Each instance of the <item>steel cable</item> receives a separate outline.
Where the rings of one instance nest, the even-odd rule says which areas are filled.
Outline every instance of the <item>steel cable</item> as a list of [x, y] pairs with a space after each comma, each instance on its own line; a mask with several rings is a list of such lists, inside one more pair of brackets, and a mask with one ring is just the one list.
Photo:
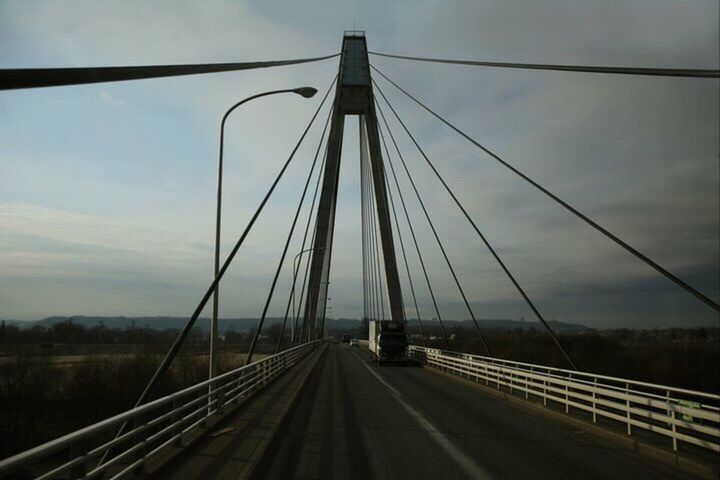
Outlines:
[[370, 54], [382, 57], [424, 62], [503, 68], [559, 71], [574, 72], [633, 75], [677, 77], [704, 78], [720, 78], [720, 70], [704, 69], [645, 68], [639, 67], [617, 67], [570, 65], [496, 62], [462, 60], [407, 56], [380, 53], [376, 52], [367, 52]]
[[[371, 65], [371, 67], [390, 83], [423, 108], [487, 154], [570, 212], [636, 257], [673, 282], [715, 310], [720, 312], [720, 305], [661, 266], [607, 230], [542, 186], [490, 150], [479, 143], [421, 102], [390, 79], [375, 67]], [[466, 217], [473, 224], [472, 220], [461, 207]], [[453, 195], [455, 202], [459, 204]]]
[[[479, 325], [455, 271], [428, 211], [403, 157], [398, 147], [398, 155], [415, 194], [441, 252], [447, 266], [455, 283], [463, 301], [471, 317], [485, 349], [489, 356], [491, 355], [487, 340], [482, 330]], [[396, 147], [397, 144], [380, 104], [376, 101], [376, 105], [385, 125], [387, 131]]]
[[498, 254], [467, 213], [465, 209], [434, 166], [416, 140], [385, 95], [378, 85], [373, 81], [373, 82], [388, 106], [391, 110], [418, 150], [426, 161], [431, 167], [436, 176], [441, 182], [465, 216], [471, 224], [481, 239], [520, 294], [541, 323], [543, 324], [558, 349], [573, 369], [577, 370], [576, 366], [562, 345], [550, 326], [509, 270]]
[[[428, 346], [426, 337], [425, 337], [421, 315], [419, 310], [412, 278], [410, 271], [400, 225], [397, 215], [392, 190], [387, 175], [385, 177], [388, 196], [390, 200], [390, 205], [395, 223], [396, 229], [407, 276], [412, 298], [416, 312], [421, 336], [425, 347]], [[386, 155], [389, 162], [390, 156], [389, 152], [382, 129], [378, 127], [379, 132]]]
[[[375, 199], [374, 188], [370, 187], [371, 204], [370, 213], [371, 237], [374, 256], [374, 273], [377, 279], [377, 290], [378, 302], [380, 309], [380, 320], [385, 320], [385, 298], [382, 277], [382, 269], [380, 253], [380, 248], [381, 240], [378, 238], [376, 210], [377, 206]], [[370, 172], [371, 185], [374, 184], [374, 177], [372, 174], [372, 168], [371, 161], [368, 156], [368, 168]]]
[[[449, 343], [447, 335], [432, 286], [425, 264], [410, 217], [400, 186], [392, 161], [388, 155], [388, 162], [401, 203], [409, 229], [415, 248], [426, 283], [441, 330], [446, 348], [450, 349]], [[397, 144], [395, 144], [396, 149], [400, 155], [400, 153]]]
[[320, 61], [336, 57], [340, 53], [332, 55], [319, 57], [288, 60], [230, 63], [136, 66], [102, 67], [56, 68], [0, 69], [0, 90], [20, 89], [98, 83], [178, 76], [213, 73], [264, 68], [299, 64]]
[[[142, 405], [154, 391], [161, 377], [171, 364], [184, 341], [212, 296], [217, 286], [232, 262], [248, 235], [294, 157], [319, 113], [331, 89], [329, 88], [300, 137], [269, 189], [220, 269], [218, 273], [211, 283], [186, 324], [178, 335], [147, 385], [135, 403], [135, 407]], [[127, 421], [119, 428], [116, 438], [122, 434], [127, 426]], [[100, 461], [99, 466], [103, 462], [109, 452], [109, 449]]]
[[[319, 140], [317, 148], [299, 201], [298, 206], [289, 231], [287, 237], [280, 260], [277, 267], [275, 274], [260, 320], [257, 332], [251, 343], [247, 359], [246, 364], [250, 363], [254, 348], [259, 337], [275, 288], [277, 281], [282, 269], [287, 251], [289, 247], [307, 192], [309, 186], [313, 175], [322, 146], [332, 113], [332, 106], [331, 106]], [[276, 350], [277, 353], [285, 331], [287, 316], [283, 320]], [[293, 280], [293, 287], [296, 275], [294, 273]], [[335, 84], [337, 77], [333, 81]]]

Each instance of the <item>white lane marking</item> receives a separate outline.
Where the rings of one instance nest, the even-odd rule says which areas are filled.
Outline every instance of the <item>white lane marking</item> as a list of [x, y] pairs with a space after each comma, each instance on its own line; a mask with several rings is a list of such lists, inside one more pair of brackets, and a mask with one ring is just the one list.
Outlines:
[[359, 356], [354, 351], [353, 354], [370, 373], [381, 383], [386, 387], [400, 404], [421, 426], [438, 444], [442, 448], [458, 463], [470, 478], [488, 480], [492, 479], [490, 474], [455, 446], [452, 441], [436, 428], [419, 412], [403, 400], [402, 395], [394, 388], [389, 384]]

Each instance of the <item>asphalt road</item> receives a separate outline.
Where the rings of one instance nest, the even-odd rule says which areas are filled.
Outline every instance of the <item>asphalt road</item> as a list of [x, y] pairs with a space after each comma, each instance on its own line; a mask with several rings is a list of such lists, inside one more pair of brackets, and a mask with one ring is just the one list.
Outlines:
[[370, 362], [367, 350], [331, 344], [311, 378], [267, 463], [265, 478], [390, 479], [661, 479], [692, 478], [676, 470], [597, 439], [589, 434], [543, 415], [530, 412], [503, 400], [417, 367], [377, 366]]

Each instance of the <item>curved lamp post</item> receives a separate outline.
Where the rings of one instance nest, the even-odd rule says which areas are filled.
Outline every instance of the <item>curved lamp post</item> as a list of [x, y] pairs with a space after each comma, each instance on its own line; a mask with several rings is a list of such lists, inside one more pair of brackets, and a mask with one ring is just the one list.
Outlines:
[[[312, 87], [298, 87], [300, 88], [275, 90], [261, 93], [246, 98], [234, 104], [227, 110], [222, 118], [220, 129], [219, 152], [217, 186], [215, 241], [214, 264], [214, 278], [218, 276], [220, 261], [219, 257], [220, 243], [221, 219], [222, 187], [224, 135], [225, 124], [228, 117], [234, 110], [243, 104], [255, 99], [266, 96], [283, 93], [294, 93], [306, 98], [312, 98], [318, 91]], [[216, 285], [214, 292], [212, 314], [210, 329], [210, 345], [209, 378], [215, 377], [217, 373], [217, 341], [218, 319], [219, 297], [219, 285]]]

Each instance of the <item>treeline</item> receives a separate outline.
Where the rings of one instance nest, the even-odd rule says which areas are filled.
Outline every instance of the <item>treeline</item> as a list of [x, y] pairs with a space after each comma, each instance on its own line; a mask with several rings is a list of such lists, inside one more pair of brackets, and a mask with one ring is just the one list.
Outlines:
[[[558, 334], [559, 340], [579, 369], [588, 372], [715, 393], [720, 392], [720, 328], [673, 328], [642, 330], [623, 329], [609, 330], [590, 330], [586, 332], [569, 334]], [[492, 356], [517, 361], [568, 369], [568, 364], [545, 331], [533, 329], [525, 330], [490, 329], [485, 331]], [[480, 341], [477, 332], [473, 329], [459, 327], [447, 331], [451, 350], [483, 355], [487, 354]], [[430, 346], [445, 349], [439, 327], [431, 325], [424, 330]], [[423, 345], [418, 326], [410, 326], [411, 343]]]
[[[76, 323], [71, 319], [53, 324], [48, 327], [36, 324], [28, 328], [22, 328], [13, 324], [8, 324], [4, 321], [0, 322], [0, 345], [37, 344], [171, 344], [179, 333], [179, 329], [154, 329], [148, 324], [140, 326], [133, 324], [125, 328], [108, 328], [101, 322], [97, 325], [89, 327], [83, 324]], [[246, 330], [239, 331], [229, 330], [220, 335], [220, 342], [235, 344], [249, 343], [257, 330], [254, 326]], [[276, 342], [280, 335], [281, 325], [275, 323], [263, 329], [260, 342]], [[186, 339], [186, 343], [193, 344], [208, 342], [208, 333], [195, 326]]]

